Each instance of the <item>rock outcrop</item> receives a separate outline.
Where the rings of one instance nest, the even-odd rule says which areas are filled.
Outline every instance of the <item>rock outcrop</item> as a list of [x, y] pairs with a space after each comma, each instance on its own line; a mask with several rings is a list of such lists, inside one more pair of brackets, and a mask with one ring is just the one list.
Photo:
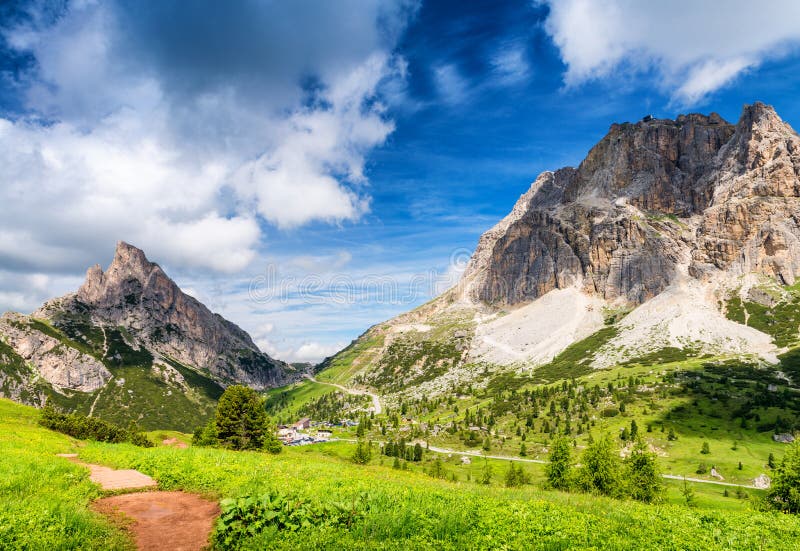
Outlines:
[[102, 387], [111, 378], [111, 374], [104, 364], [96, 358], [67, 345], [52, 336], [48, 335], [30, 324], [29, 318], [15, 313], [7, 313], [0, 318], [0, 332], [7, 344], [25, 361], [34, 366], [41, 377], [59, 390], [69, 389], [84, 392], [92, 392]]
[[720, 271], [765, 274], [787, 284], [794, 281], [800, 268], [800, 228], [798, 224], [800, 187], [800, 137], [768, 106], [758, 103], [745, 107], [738, 124], [730, 125], [717, 115], [680, 115], [676, 120], [650, 119], [633, 124], [615, 124], [577, 168], [566, 168], [540, 175], [506, 218], [482, 236], [462, 280], [463, 296], [483, 303], [512, 305], [532, 301], [553, 289], [576, 287], [610, 301], [640, 304], [661, 293], [677, 278], [679, 266], [687, 266], [691, 276], [705, 280]]

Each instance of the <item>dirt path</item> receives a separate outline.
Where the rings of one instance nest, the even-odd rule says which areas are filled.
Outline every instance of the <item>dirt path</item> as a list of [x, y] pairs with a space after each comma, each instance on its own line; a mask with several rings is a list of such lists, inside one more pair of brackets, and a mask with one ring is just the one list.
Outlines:
[[734, 487], [738, 487], [752, 489], [760, 489], [754, 485], [736, 484], [737, 483], [724, 482], [716, 480], [711, 480], [688, 477], [678, 475], [662, 474], [663, 478], [675, 480], [685, 480], [689, 482], [703, 483]]
[[372, 399], [374, 412], [377, 415], [382, 413], [382, 406], [378, 395], [361, 389], [348, 388], [335, 383], [324, 382], [316, 380], [313, 376], [306, 374], [304, 377], [313, 382], [324, 385], [332, 386], [352, 395], [367, 395]]
[[77, 454], [58, 454], [58, 456], [66, 458], [79, 465], [89, 468], [91, 481], [100, 485], [103, 490], [113, 490], [136, 489], [151, 487], [156, 487], [157, 483], [154, 479], [135, 470], [117, 470], [103, 466], [84, 463], [77, 459]]
[[220, 513], [218, 503], [205, 500], [197, 495], [178, 492], [142, 492], [109, 497], [98, 500], [93, 505], [93, 509], [125, 524], [128, 520], [132, 521], [127, 527], [134, 537], [138, 551], [148, 551], [168, 550], [175, 551], [196, 551], [205, 548], [215, 520]]
[[[170, 550], [177, 551], [198, 551], [205, 548], [215, 520], [220, 511], [217, 503], [193, 494], [178, 492], [149, 491], [118, 495], [99, 499], [93, 503], [92, 508], [122, 525], [133, 535], [138, 551]], [[156, 481], [137, 470], [118, 470], [99, 465], [84, 463], [77, 458], [77, 454], [57, 454], [90, 470], [90, 480], [100, 485], [103, 490], [134, 490], [158, 487]]]

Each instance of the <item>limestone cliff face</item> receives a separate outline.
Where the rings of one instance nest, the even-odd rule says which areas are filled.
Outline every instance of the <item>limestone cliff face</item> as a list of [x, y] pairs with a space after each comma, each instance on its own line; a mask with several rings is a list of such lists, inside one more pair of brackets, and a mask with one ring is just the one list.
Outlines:
[[30, 326], [28, 317], [15, 313], [8, 313], [0, 317], [0, 331], [5, 341], [24, 361], [34, 366], [41, 377], [59, 390], [75, 390], [83, 392], [92, 392], [102, 387], [111, 377], [111, 373], [101, 361], [72, 347], [65, 345], [57, 339]]
[[158, 265], [147, 260], [142, 250], [121, 241], [117, 247], [113, 261], [105, 272], [97, 265], [88, 269], [84, 283], [76, 293], [51, 301], [34, 313], [32, 317], [52, 320], [55, 324], [66, 315], [76, 314], [89, 315], [92, 323], [101, 327], [122, 327], [134, 341], [133, 346], [144, 348], [154, 355], [175, 359], [188, 366], [207, 371], [215, 378], [226, 384], [243, 383], [258, 388], [272, 387], [284, 383], [293, 370], [282, 362], [276, 361], [260, 351], [245, 331], [211, 311], [197, 300], [182, 292]]
[[791, 284], [800, 272], [800, 137], [768, 106], [758, 103], [745, 107], [738, 123], [732, 126], [717, 115], [681, 115], [676, 120], [648, 119], [634, 124], [615, 124], [577, 168], [566, 168], [540, 175], [506, 218], [482, 236], [462, 280], [462, 295], [472, 300], [497, 304], [520, 304], [537, 298], [554, 289], [576, 287], [610, 301], [640, 304], [664, 291], [684, 269], [698, 280], [711, 277], [717, 272], [762, 273]]

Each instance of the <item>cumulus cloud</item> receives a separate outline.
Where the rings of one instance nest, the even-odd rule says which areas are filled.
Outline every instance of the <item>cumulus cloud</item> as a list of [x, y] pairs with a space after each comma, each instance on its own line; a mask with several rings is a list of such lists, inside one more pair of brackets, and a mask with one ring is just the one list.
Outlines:
[[696, 104], [747, 70], [756, 67], [767, 59], [781, 55], [800, 42], [800, 4], [791, 0], [755, 3], [744, 0], [733, 0], [722, 7], [718, 4], [686, 0], [664, 3], [641, 2], [636, 0], [544, 0], [551, 8], [544, 27], [553, 39], [567, 68], [564, 78], [567, 86], [575, 86], [587, 81], [608, 76], [618, 71], [643, 72], [655, 69], [662, 84], [679, 104]]
[[346, 344], [341, 342], [334, 344], [326, 345], [316, 342], [305, 342], [297, 347], [276, 345], [271, 340], [261, 338], [255, 341], [261, 350], [273, 357], [279, 358], [286, 362], [309, 363], [318, 363], [325, 358], [333, 355], [342, 349]]
[[393, 56], [394, 43], [414, 9], [405, 2], [388, 0], [365, 3], [294, 2], [282, 3], [159, 2], [144, 6], [122, 2], [72, 1], [60, 12], [32, 7], [27, 17], [0, 27], [6, 45], [36, 61], [13, 82], [22, 95], [23, 112], [0, 117], [0, 258], [8, 268], [23, 271], [74, 271], [107, 256], [116, 239], [128, 240], [171, 265], [227, 272], [239, 271], [253, 260], [261, 239], [261, 223], [289, 228], [315, 221], [357, 220], [369, 207], [364, 160], [371, 149], [383, 143], [394, 128], [380, 99], [381, 85], [403, 77], [403, 63]]

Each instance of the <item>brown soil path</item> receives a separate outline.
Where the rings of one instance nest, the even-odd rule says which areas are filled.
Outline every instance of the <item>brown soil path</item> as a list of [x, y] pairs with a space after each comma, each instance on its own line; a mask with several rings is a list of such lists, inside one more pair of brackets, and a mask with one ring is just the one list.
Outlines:
[[206, 547], [214, 522], [220, 511], [217, 503], [206, 500], [197, 495], [178, 492], [141, 492], [108, 497], [96, 501], [93, 506], [96, 511], [123, 522], [129, 519], [133, 521], [127, 528], [133, 535], [138, 550], [145, 551], [169, 550], [174, 551], [198, 551]]
[[[194, 494], [175, 492], [150, 491], [119, 495], [99, 499], [92, 504], [93, 509], [124, 525], [132, 533], [138, 550], [145, 551], [167, 550], [182, 551], [198, 551], [205, 548], [215, 520], [220, 512], [218, 504]], [[117, 490], [154, 488], [158, 485], [152, 478], [135, 470], [117, 470], [102, 466], [84, 463], [77, 458], [77, 454], [57, 454], [90, 470], [90, 480], [100, 485], [103, 490]]]
[[114, 490], [135, 489], [151, 487], [156, 487], [157, 483], [154, 479], [135, 470], [117, 470], [102, 466], [84, 463], [77, 459], [77, 454], [58, 454], [59, 457], [64, 457], [75, 463], [90, 468], [90, 480], [100, 485], [103, 490]]

